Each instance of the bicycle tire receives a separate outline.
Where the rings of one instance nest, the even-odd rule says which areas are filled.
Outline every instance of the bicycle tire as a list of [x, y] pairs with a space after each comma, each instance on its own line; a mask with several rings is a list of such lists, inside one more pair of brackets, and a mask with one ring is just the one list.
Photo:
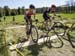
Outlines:
[[68, 37], [68, 39], [72, 45], [73, 46], [75, 47], [75, 23], [73, 23], [71, 27], [68, 31], [67, 33]]
[[34, 26], [32, 26], [31, 29], [31, 37], [33, 42], [36, 43], [38, 42], [38, 31], [36, 27]]
[[63, 45], [63, 41], [59, 38], [55, 38], [57, 39], [51, 40], [52, 43], [51, 44], [53, 48], [61, 48]]
[[55, 27], [53, 29], [56, 34], [56, 35], [60, 36], [64, 36], [66, 32], [66, 29], [64, 25], [60, 22], [55, 22], [53, 27]]
[[[49, 40], [48, 42], [50, 43], [49, 47], [50, 46], [54, 48], [61, 48], [63, 45], [63, 40], [62, 42], [61, 37], [56, 35], [56, 38], [52, 39], [53, 38], [49, 38], [51, 37], [50, 32], [49, 30], [48, 34]], [[55, 34], [54, 31], [53, 34]]]

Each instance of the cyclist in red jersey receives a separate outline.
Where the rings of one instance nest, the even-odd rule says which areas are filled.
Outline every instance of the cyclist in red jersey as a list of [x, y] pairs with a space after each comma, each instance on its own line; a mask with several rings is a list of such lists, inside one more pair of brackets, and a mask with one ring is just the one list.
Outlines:
[[25, 13], [25, 17], [26, 23], [30, 22], [32, 25], [32, 21], [31, 17], [33, 14], [35, 19], [36, 9], [35, 11], [35, 6], [31, 4], [29, 7], [30, 8], [26, 10]]
[[26, 10], [25, 13], [25, 18], [24, 18], [27, 24], [26, 26], [27, 33], [26, 31], [27, 37], [28, 39], [31, 33], [30, 30], [27, 30], [28, 28], [28, 24], [31, 24], [32, 26], [32, 18], [31, 18], [33, 14], [35, 20], [35, 18], [36, 13], [35, 6], [31, 4], [29, 7], [30, 8]]

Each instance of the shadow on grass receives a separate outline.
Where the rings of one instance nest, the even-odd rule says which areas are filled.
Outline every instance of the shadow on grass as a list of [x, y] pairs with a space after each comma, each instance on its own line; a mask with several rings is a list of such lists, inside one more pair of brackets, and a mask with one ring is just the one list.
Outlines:
[[[48, 49], [51, 49], [52, 48], [51, 41], [49, 41], [49, 37], [47, 41], [45, 41], [45, 39], [43, 39], [43, 43], [40, 43], [40, 44], [36, 43], [34, 45], [31, 45], [33, 43], [33, 41], [31, 41], [29, 42], [29, 45], [31, 45], [31, 46], [29, 46], [24, 50], [24, 52], [27, 52], [26, 54], [26, 56], [38, 56], [41, 51], [43, 51], [43, 49], [44, 47], [47, 47]], [[62, 46], [59, 46], [59, 48], [63, 47], [63, 45]], [[59, 40], [61, 41], [60, 39]], [[61, 43], [61, 44], [63, 44]], [[26, 50], [28, 50], [26, 51]], [[23, 44], [22, 44], [23, 45]], [[21, 46], [21, 45], [20, 45]], [[23, 50], [23, 49], [22, 49]], [[47, 51], [47, 50], [46, 51]], [[28, 52], [27, 51], [28, 51]]]
[[48, 46], [50, 45], [46, 45], [48, 44], [45, 42], [44, 43], [32, 45], [33, 46], [28, 46], [27, 49], [32, 52], [27, 55], [27, 56], [31, 55], [34, 56], [38, 56], [40, 51], [44, 51], [41, 49], [44, 47], [52, 48]]
[[[43, 47], [48, 47], [46, 48], [51, 49], [52, 48], [51, 41], [45, 41], [44, 43], [32, 45], [33, 46], [29, 46], [26, 48], [30, 51], [31, 51], [27, 56], [31, 55], [34, 56], [38, 56], [41, 50], [42, 51], [43, 51]], [[63, 44], [61, 43], [62, 46], [58, 47], [54, 47], [57, 48], [62, 48], [63, 46]], [[47, 51], [47, 50], [46, 49], [46, 51]]]

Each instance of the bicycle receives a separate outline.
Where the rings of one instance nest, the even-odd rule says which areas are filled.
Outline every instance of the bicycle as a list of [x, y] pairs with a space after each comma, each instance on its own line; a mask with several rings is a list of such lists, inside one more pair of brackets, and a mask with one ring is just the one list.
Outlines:
[[[52, 40], [50, 40], [52, 38], [49, 38], [50, 42], [51, 42], [52, 47], [58, 48], [63, 46], [63, 41], [61, 39], [63, 35], [64, 37], [65, 32], [64, 28], [65, 30], [65, 27], [62, 22], [57, 21], [53, 21], [53, 23], [49, 30], [47, 34], [48, 34], [49, 37], [51, 37], [51, 32], [53, 37], [54, 33], [55, 34], [57, 38], [56, 38]], [[55, 17], [52, 17], [52, 20], [55, 20]], [[62, 17], [58, 16], [59, 19]], [[53, 30], [53, 31], [52, 32], [52, 30]]]
[[72, 27], [69, 27], [68, 31], [67, 29], [64, 36], [67, 36], [62, 38], [68, 41], [69, 41], [73, 48], [75, 48], [75, 22], [73, 22], [71, 26]]
[[[54, 21], [55, 17], [50, 17], [50, 20], [48, 21], [48, 25], [46, 30], [42, 29], [45, 31], [46, 31], [46, 35], [48, 38], [48, 40], [50, 44], [52, 47], [58, 48], [63, 46], [63, 40], [62, 42], [61, 38], [64, 34], [65, 33], [64, 29], [64, 25], [60, 22], [56, 22]], [[57, 33], [56, 29], [58, 29], [63, 30], [63, 34], [58, 34], [60, 33], [62, 33], [58, 31]], [[56, 35], [56, 38], [53, 40], [52, 41], [50, 37], [54, 35]], [[57, 47], [57, 45], [58, 43], [59, 45]], [[51, 42], [52, 43], [50, 43], [50, 42]], [[56, 43], [57, 43], [57, 44], [56, 44]]]
[[[27, 25], [26, 23], [27, 29], [28, 32], [26, 33], [29, 33], [31, 37], [33, 42], [36, 43], [38, 42], [38, 30], [36, 26], [32, 24], [28, 23]], [[37, 19], [32, 22], [36, 22], [37, 25]], [[30, 38], [28, 37], [27, 37], [28, 39]]]

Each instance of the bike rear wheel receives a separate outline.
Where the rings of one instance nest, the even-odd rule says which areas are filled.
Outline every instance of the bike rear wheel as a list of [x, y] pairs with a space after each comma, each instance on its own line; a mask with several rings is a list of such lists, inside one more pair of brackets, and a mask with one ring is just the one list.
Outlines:
[[68, 39], [70, 42], [73, 48], [74, 46], [75, 48], [75, 23], [73, 23], [71, 27], [68, 31], [67, 33], [68, 37]]
[[56, 37], [58, 38], [51, 40], [51, 43], [52, 47], [57, 48], [61, 48], [63, 46], [63, 42], [60, 38]]
[[63, 46], [63, 41], [62, 41], [60, 36], [54, 35], [56, 34], [52, 31], [49, 31], [48, 33], [49, 41], [48, 41], [53, 48], [59, 48]]

